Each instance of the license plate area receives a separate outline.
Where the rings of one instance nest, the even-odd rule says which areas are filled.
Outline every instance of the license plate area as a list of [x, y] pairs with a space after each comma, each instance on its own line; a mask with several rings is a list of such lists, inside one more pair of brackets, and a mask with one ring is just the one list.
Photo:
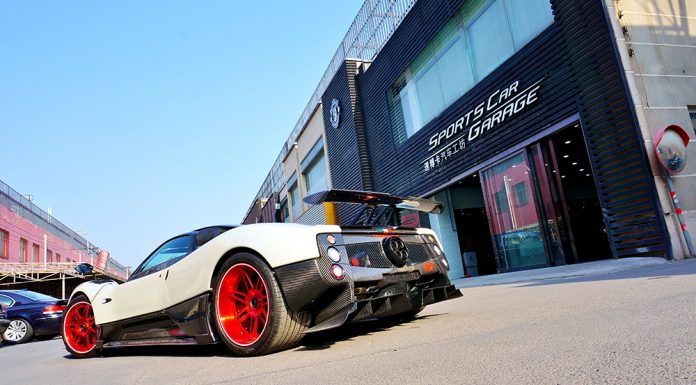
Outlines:
[[411, 272], [394, 273], [384, 274], [383, 276], [384, 282], [387, 283], [410, 281], [418, 280], [420, 277], [420, 271], [413, 271]]

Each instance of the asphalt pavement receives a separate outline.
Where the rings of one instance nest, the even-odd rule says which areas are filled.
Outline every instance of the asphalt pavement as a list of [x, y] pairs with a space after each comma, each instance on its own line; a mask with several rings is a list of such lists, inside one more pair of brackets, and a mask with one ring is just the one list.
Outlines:
[[696, 384], [696, 259], [589, 276], [529, 281], [521, 283], [463, 288], [463, 298], [429, 306], [416, 319], [403, 323], [367, 321], [308, 336], [296, 349], [261, 357], [239, 358], [229, 356], [223, 347], [130, 348], [110, 351], [104, 357], [82, 360], [69, 358], [60, 339], [0, 347], [1, 377], [8, 384], [321, 384], [333, 383], [370, 384], [618, 384]]

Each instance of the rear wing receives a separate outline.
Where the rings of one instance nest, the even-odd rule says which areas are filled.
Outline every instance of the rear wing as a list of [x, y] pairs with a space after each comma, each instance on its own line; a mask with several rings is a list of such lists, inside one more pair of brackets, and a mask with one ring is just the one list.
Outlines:
[[399, 216], [395, 215], [401, 210], [411, 210], [435, 214], [439, 214], [443, 212], [443, 204], [439, 202], [429, 200], [416, 197], [399, 197], [384, 193], [343, 190], [329, 190], [309, 195], [303, 200], [310, 205], [317, 205], [326, 202], [363, 204], [363, 207], [350, 224], [355, 225], [373, 226], [383, 222], [399, 221]]

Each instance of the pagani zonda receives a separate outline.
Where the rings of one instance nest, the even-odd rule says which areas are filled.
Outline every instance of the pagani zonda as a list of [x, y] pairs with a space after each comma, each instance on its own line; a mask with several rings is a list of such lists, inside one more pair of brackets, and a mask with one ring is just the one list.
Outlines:
[[[399, 315], [415, 315], [426, 305], [462, 295], [447, 279], [448, 264], [434, 233], [428, 229], [399, 226], [398, 211], [403, 208], [431, 212], [441, 212], [441, 204], [415, 198], [400, 198], [384, 194], [332, 190], [307, 197], [306, 203], [341, 202], [363, 203], [363, 207], [351, 226], [321, 225], [313, 226], [279, 223], [208, 227], [175, 237], [165, 242], [146, 258], [124, 284], [101, 280], [88, 281], [77, 287], [71, 295], [61, 329], [63, 340], [68, 351], [76, 357], [92, 357], [105, 348], [134, 345], [207, 344], [222, 342], [236, 355], [245, 356], [265, 354], [295, 346], [304, 334], [336, 327], [350, 321]], [[77, 270], [88, 274], [91, 266], [80, 265]]]

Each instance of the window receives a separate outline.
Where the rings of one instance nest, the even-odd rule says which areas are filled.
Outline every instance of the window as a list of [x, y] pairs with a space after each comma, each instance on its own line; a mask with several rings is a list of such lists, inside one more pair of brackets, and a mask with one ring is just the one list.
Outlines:
[[296, 220], [300, 217], [301, 213], [301, 204], [300, 195], [297, 182], [289, 188], [288, 192], [290, 199], [290, 205], [291, 203], [293, 217], [292, 220]]
[[486, 76], [554, 22], [550, 0], [472, 0], [466, 2], [397, 79], [387, 92], [387, 98], [395, 142], [401, 143], [435, 118]]
[[198, 231], [195, 236], [195, 248], [201, 247], [210, 241], [229, 230], [234, 228], [234, 226], [213, 226], [211, 227], [205, 228]]
[[188, 255], [191, 249], [191, 236], [181, 236], [166, 242], [152, 253], [136, 270], [130, 278], [132, 280], [161, 270], [174, 264]]
[[53, 252], [51, 250], [47, 250], [47, 261], [49, 262], [53, 262]]
[[0, 258], [8, 258], [9, 256], [9, 234], [7, 231], [0, 229]]
[[57, 253], [56, 254], [56, 262], [61, 262], [61, 255]]
[[4, 295], [0, 295], [0, 305], [1, 305], [5, 307], [11, 307], [14, 303], [15, 302], [14, 299]]
[[288, 205], [288, 200], [286, 199], [282, 201], [281, 205], [281, 209], [282, 221], [288, 223], [286, 222], [290, 222], [290, 215]]
[[478, 79], [482, 79], [495, 69], [514, 53], [514, 47], [510, 30], [507, 26], [505, 9], [503, 0], [496, 0], [491, 3], [470, 26], [467, 34], [471, 42], [472, 56], [476, 75]]
[[553, 22], [553, 14], [548, 0], [505, 0], [511, 30], [511, 34], [514, 41], [516, 50], [520, 49], [540, 33]]
[[25, 238], [20, 238], [19, 249], [19, 262], [22, 263], [26, 263], [27, 261], [28, 246], [28, 242]]
[[328, 189], [328, 185], [326, 164], [323, 151], [321, 151], [312, 161], [304, 172], [306, 190], [308, 196], [318, 192], [324, 191]]
[[23, 291], [19, 293], [15, 293], [19, 296], [30, 299], [30, 300], [44, 302], [55, 301], [58, 299], [57, 298], [36, 292], [29, 291], [27, 290], [28, 291]]
[[32, 244], [32, 262], [35, 263], [39, 262], [39, 245], [37, 244]]
[[304, 181], [304, 185], [307, 196], [311, 195], [318, 192], [324, 191], [328, 189], [328, 183], [326, 161], [325, 161], [323, 145], [323, 138], [319, 138], [302, 161], [300, 167]]
[[689, 115], [694, 131], [696, 131], [696, 106], [689, 106], [688, 111], [689, 109]]
[[517, 206], [521, 206], [526, 205], [528, 201], [527, 196], [527, 187], [525, 183], [521, 182], [514, 185], [514, 189], [515, 193]]

